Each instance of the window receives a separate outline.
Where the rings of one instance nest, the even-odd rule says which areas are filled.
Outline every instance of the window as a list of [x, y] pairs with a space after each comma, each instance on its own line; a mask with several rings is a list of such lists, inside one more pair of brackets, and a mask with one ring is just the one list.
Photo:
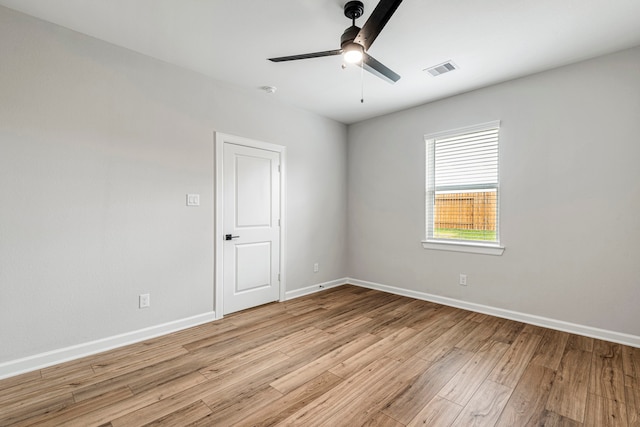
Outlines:
[[499, 229], [499, 121], [481, 125], [425, 136], [426, 148], [426, 239], [422, 246], [429, 249], [440, 249], [501, 255], [504, 249], [500, 246]]

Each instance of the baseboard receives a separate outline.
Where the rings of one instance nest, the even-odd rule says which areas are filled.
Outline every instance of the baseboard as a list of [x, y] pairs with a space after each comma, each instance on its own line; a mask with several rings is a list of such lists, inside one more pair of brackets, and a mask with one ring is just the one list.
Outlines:
[[[616, 332], [533, 315], [464, 301], [435, 295], [352, 278], [342, 278], [286, 292], [285, 301], [347, 284], [427, 301], [534, 325], [640, 348], [640, 337], [633, 335]], [[119, 335], [39, 354], [16, 360], [0, 363], [0, 380], [28, 372], [66, 362], [171, 333], [217, 320], [215, 311]]]
[[318, 292], [331, 288], [343, 285], [349, 282], [347, 278], [343, 278], [314, 285], [299, 289], [292, 290], [285, 293], [285, 300], [289, 300]]
[[[0, 380], [55, 365], [139, 342], [217, 320], [218, 320], [214, 311], [204, 314], [114, 336], [51, 351], [11, 361], [0, 363]], [[345, 284], [347, 282], [344, 278], [286, 292], [285, 301]]]
[[346, 278], [346, 283], [366, 288], [428, 301], [494, 316], [552, 329], [571, 333], [640, 348], [640, 336], [631, 335], [582, 325], [534, 315], [498, 308], [430, 294], [351, 278]]
[[88, 356], [171, 333], [210, 322], [216, 320], [215, 311], [199, 315], [114, 336], [39, 354], [16, 360], [0, 363], [0, 379], [6, 378]]

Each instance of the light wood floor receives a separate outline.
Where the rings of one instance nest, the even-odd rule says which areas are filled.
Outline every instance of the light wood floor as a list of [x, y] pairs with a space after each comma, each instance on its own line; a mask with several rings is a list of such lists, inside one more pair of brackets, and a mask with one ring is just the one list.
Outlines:
[[640, 426], [640, 349], [610, 343], [352, 286], [345, 286], [283, 303], [275, 303], [227, 316], [222, 320], [149, 341], [9, 379], [0, 382], [0, 425], [92, 426], [185, 425], [222, 426], [241, 425], [366, 426], [529, 426]]

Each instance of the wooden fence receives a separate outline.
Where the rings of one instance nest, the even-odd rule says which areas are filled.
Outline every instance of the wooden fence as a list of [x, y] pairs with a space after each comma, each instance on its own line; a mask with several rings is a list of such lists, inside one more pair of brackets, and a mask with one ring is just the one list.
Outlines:
[[435, 202], [434, 228], [439, 229], [443, 228], [450, 229], [477, 230], [496, 230], [496, 216], [497, 200], [495, 192], [478, 192], [476, 193], [463, 193], [437, 194]]

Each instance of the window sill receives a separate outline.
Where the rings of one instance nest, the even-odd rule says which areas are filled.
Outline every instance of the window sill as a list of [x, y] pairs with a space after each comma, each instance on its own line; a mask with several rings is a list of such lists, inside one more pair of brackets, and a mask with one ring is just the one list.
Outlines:
[[433, 250], [438, 250], [458, 252], [482, 254], [487, 255], [501, 256], [506, 248], [496, 245], [476, 243], [445, 241], [440, 241], [428, 240], [426, 241], [422, 241], [423, 248]]

